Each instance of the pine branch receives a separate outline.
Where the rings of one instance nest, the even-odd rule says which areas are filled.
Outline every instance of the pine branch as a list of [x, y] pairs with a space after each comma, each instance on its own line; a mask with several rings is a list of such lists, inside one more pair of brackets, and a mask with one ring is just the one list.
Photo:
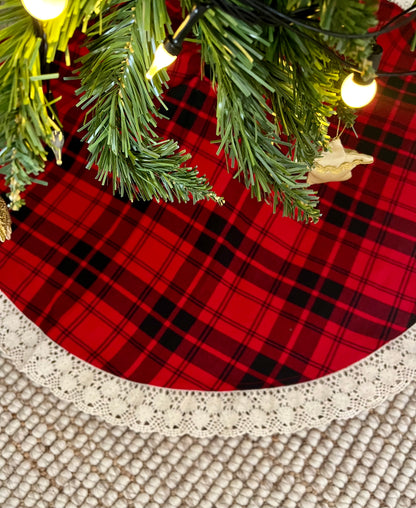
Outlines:
[[[368, 32], [369, 28], [376, 26], [378, 22], [376, 16], [379, 5], [379, 0], [348, 1], [342, 0], [319, 0], [319, 21], [320, 27], [329, 30], [340, 31], [346, 33], [364, 33]], [[322, 39], [331, 47], [340, 54], [345, 56], [348, 60], [363, 64], [364, 70], [371, 64], [367, 60], [372, 53], [373, 39], [346, 39], [334, 37], [323, 36]]]
[[304, 162], [309, 166], [313, 164], [318, 151], [327, 145], [328, 118], [335, 113], [335, 106], [339, 99], [339, 95], [336, 91], [336, 85], [340, 76], [340, 67], [337, 61], [333, 61], [327, 53], [321, 51], [320, 46], [312, 44], [306, 44], [302, 38], [302, 34], [279, 26], [273, 33], [273, 38], [270, 45], [265, 54], [264, 59], [272, 75], [271, 83], [278, 83], [275, 77], [276, 71], [283, 70], [285, 74], [285, 82], [286, 92], [277, 84], [275, 91], [271, 96], [272, 107], [280, 126], [281, 132], [289, 138], [292, 144], [291, 158]]
[[90, 19], [101, 15], [101, 13], [110, 0], [72, 0], [67, 2], [65, 10], [59, 17], [44, 23], [44, 29], [48, 43], [48, 48], [46, 58], [48, 63], [54, 61], [57, 51], [66, 52], [68, 67], [69, 63], [68, 42], [78, 28], [85, 32], [87, 28]]
[[5, 182], [10, 188], [9, 196], [12, 209], [18, 210], [24, 202], [19, 194], [25, 190], [26, 186], [36, 181], [35, 177], [44, 170], [46, 156], [45, 143], [49, 143], [54, 125], [48, 115], [48, 105], [42, 89], [39, 49], [41, 42], [36, 36], [32, 19], [23, 8], [19, 0], [11, 0], [0, 6], [0, 39], [0, 81], [2, 88], [0, 99], [0, 171], [5, 177]]
[[[219, 10], [209, 10], [200, 23], [201, 50], [203, 60], [209, 64], [213, 72], [213, 80], [217, 90], [217, 129], [221, 139], [220, 147], [231, 159], [233, 168], [237, 162], [238, 168], [235, 176], [241, 178], [257, 199], [272, 201], [275, 208], [279, 202], [283, 204], [283, 213], [301, 221], [318, 220], [317, 199], [306, 183], [307, 164], [292, 160], [291, 146], [280, 137], [280, 128], [272, 116], [274, 112], [265, 101], [276, 93], [288, 103], [293, 99], [293, 89], [289, 75], [291, 71], [279, 69], [277, 65], [263, 61], [264, 55], [271, 44], [263, 36], [261, 29], [236, 20]], [[312, 140], [305, 131], [303, 139], [305, 146]], [[312, 142], [313, 155], [318, 153]], [[191, 2], [185, 2], [189, 8]]]
[[[38, 29], [33, 19], [24, 9], [20, 0], [9, 0], [0, 6], [0, 81], [2, 88], [0, 99], [0, 173], [4, 175], [6, 184], [10, 187], [9, 197], [12, 209], [17, 210], [25, 203], [20, 194], [32, 183], [45, 183], [35, 178], [44, 171], [47, 154], [45, 146], [54, 147], [54, 132], [59, 129], [51, 113], [51, 101], [45, 97], [42, 83], [47, 77], [42, 75], [41, 52], [44, 42], [39, 35]], [[69, 39], [83, 18], [89, 15], [98, 4], [95, 0], [74, 0], [68, 3], [68, 9], [58, 19], [45, 23], [44, 27], [48, 44], [48, 59], [52, 62], [58, 48], [65, 49]]]
[[182, 165], [190, 158], [178, 149], [177, 144], [169, 140], [160, 139], [155, 132], [156, 120], [160, 116], [153, 99], [161, 94], [164, 81], [167, 77], [166, 73], [161, 73], [150, 83], [144, 76], [151, 63], [155, 47], [165, 36], [165, 26], [170, 24], [164, 0], [138, 0], [127, 2], [105, 10], [101, 21], [88, 30], [89, 41], [87, 45], [89, 53], [82, 58], [79, 74], [81, 85], [77, 93], [82, 96], [79, 103], [82, 109], [90, 108], [86, 116], [86, 138], [90, 155], [88, 167], [98, 166], [98, 177], [103, 184], [112, 176], [113, 190], [127, 195], [131, 200], [135, 198], [149, 199], [154, 198], [171, 200], [175, 197], [186, 202], [192, 194], [194, 200], [205, 199], [218, 199], [204, 177], [197, 177], [196, 171]]
[[[306, 183], [306, 175], [320, 150], [325, 149], [327, 142], [328, 117], [334, 114], [340, 99], [340, 89], [336, 87], [341, 75], [345, 74], [340, 56], [327, 44], [325, 37], [304, 28], [282, 22], [274, 26], [261, 26], [248, 22], [261, 16], [258, 10], [250, 10], [250, 2], [235, 0], [221, 0], [213, 3], [223, 7], [210, 9], [199, 23], [202, 59], [211, 66], [213, 82], [217, 89], [218, 103], [217, 109], [218, 131], [224, 151], [238, 167], [236, 176], [243, 179], [257, 200], [273, 198], [274, 205], [282, 201], [284, 214], [303, 220], [319, 220], [318, 199]], [[274, 0], [264, 3], [294, 18], [305, 15], [310, 23], [319, 22], [319, 3], [315, 2]], [[374, 23], [374, 13], [368, 5], [373, 4], [375, 0], [368, 0], [357, 15], [352, 5], [357, 3], [349, 0], [347, 8], [339, 6], [344, 12], [335, 19], [327, 8], [322, 23], [331, 28], [353, 12], [359, 17], [359, 28], [365, 31]], [[341, 43], [335, 48], [347, 56], [361, 58], [369, 53], [370, 42], [348, 40]], [[182, 0], [184, 8], [191, 9], [191, 0]], [[238, 19], [230, 14], [238, 12]]]
[[[113, 178], [113, 192], [119, 191], [122, 196], [126, 192], [129, 197], [138, 199], [147, 200], [154, 199], [168, 201], [177, 200], [187, 202], [191, 193], [194, 203], [203, 199], [213, 199], [220, 203], [223, 203], [212, 191], [210, 185], [204, 180], [198, 176], [197, 170], [187, 168], [183, 171], [172, 171], [172, 165], [179, 166], [189, 159], [190, 155], [183, 152], [177, 152], [177, 144], [172, 141], [162, 141], [153, 145], [151, 156], [143, 151], [132, 151], [127, 158], [117, 155], [111, 150], [103, 150], [98, 161], [99, 168], [98, 179], [105, 185], [109, 177], [109, 172], [104, 168], [112, 168]], [[125, 190], [124, 181], [129, 181], [129, 186]]]
[[[275, 26], [254, 25], [256, 0], [211, 0], [230, 12], [247, 10], [247, 16], [238, 19], [220, 9], [210, 9], [200, 23], [202, 57], [212, 67], [214, 84], [218, 93], [217, 119], [222, 148], [237, 168], [236, 177], [241, 178], [257, 198], [272, 201], [275, 207], [282, 201], [284, 214], [303, 220], [318, 220], [317, 198], [306, 184], [306, 174], [316, 155], [327, 143], [328, 117], [336, 112], [350, 125], [353, 121], [352, 114], [340, 106], [339, 85], [345, 75], [339, 54], [368, 73], [372, 72], [369, 58], [372, 40], [341, 39], [312, 32], [298, 23], [279, 23]], [[130, 0], [120, 3], [115, 0], [72, 0], [59, 18], [45, 24], [48, 61], [53, 61], [58, 50], [67, 51], [68, 42], [77, 27], [86, 30], [90, 18], [98, 21], [88, 29], [90, 54], [83, 58], [81, 71], [80, 106], [88, 110], [85, 127], [91, 156], [87, 167], [98, 164], [98, 177], [104, 183], [112, 176], [113, 188], [131, 197], [188, 200], [191, 193], [194, 199], [217, 199], [204, 177], [198, 177], [196, 171], [184, 166], [189, 157], [179, 150], [175, 142], [160, 139], [154, 131], [159, 114], [153, 100], [159, 99], [168, 74], [161, 72], [150, 84], [143, 77], [150, 64], [155, 47], [163, 40], [170, 25], [164, 0]], [[51, 107], [43, 92], [39, 52], [42, 42], [32, 20], [18, 0], [9, 0], [0, 6], [0, 81], [3, 90], [0, 99], [0, 170], [11, 189], [10, 197], [15, 208], [21, 205], [20, 193], [43, 170], [46, 158], [45, 145], [53, 146], [53, 135], [56, 125], [50, 115]], [[290, 0], [266, 0], [265, 4], [317, 27], [332, 31], [365, 32], [376, 23], [377, 0]], [[181, 0], [184, 7], [191, 9], [191, 0]]]

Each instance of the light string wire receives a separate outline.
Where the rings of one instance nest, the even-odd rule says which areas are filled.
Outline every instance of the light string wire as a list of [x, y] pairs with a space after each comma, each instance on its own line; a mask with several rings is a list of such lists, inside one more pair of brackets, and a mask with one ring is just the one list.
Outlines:
[[376, 75], [378, 77], [382, 77], [380, 78], [387, 77], [399, 77], [416, 76], [416, 71], [405, 71], [401, 72], [377, 72]]
[[[228, 0], [210, 0], [208, 4], [215, 6], [239, 19], [252, 22], [260, 22], [267, 25], [278, 25], [283, 24], [288, 28], [292, 28], [292, 24], [320, 34], [338, 38], [351, 39], [373, 38], [402, 27], [416, 18], [416, 4], [405, 10], [386, 23], [383, 27], [376, 31], [355, 34], [329, 31], [312, 25], [299, 20], [297, 17], [289, 16], [274, 9], [257, 0], [246, 0], [245, 5], [249, 7], [252, 6], [256, 11], [255, 13], [250, 10], [243, 9], [233, 4]], [[408, 13], [411, 16], [407, 17]]]
[[[328, 54], [335, 59], [346, 69], [354, 72], [361, 73], [352, 63], [345, 60], [323, 43], [300, 30], [299, 27], [324, 35], [339, 38], [351, 39], [374, 38], [397, 29], [398, 29], [416, 19], [416, 4], [410, 7], [387, 22], [383, 27], [376, 31], [357, 34], [348, 34], [340, 32], [335, 32], [322, 29], [301, 21], [295, 17], [288, 16], [256, 0], [249, 0], [245, 3], [252, 6], [256, 9], [256, 13], [240, 8], [228, 0], [211, 0], [206, 4], [209, 7], [216, 7], [227, 13], [247, 22], [258, 23], [259, 21], [268, 25], [282, 25], [297, 34], [309, 40], [317, 45]], [[377, 72], [376, 77], [397, 77], [416, 76], [416, 71], [405, 71], [401, 72]], [[308, 12], [308, 9], [301, 9], [295, 12]], [[262, 11], [268, 14], [263, 15]]]

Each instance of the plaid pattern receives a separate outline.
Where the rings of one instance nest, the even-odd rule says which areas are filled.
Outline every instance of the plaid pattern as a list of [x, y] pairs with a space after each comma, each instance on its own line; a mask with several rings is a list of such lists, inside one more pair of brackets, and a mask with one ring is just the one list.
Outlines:
[[[357, 167], [350, 181], [319, 186], [322, 218], [317, 225], [304, 225], [272, 213], [271, 207], [251, 199], [248, 191], [227, 173], [224, 158], [216, 156], [215, 97], [208, 79], [200, 80], [200, 59], [193, 46], [186, 47], [171, 70], [170, 86], [166, 98], [168, 120], [159, 123], [160, 133], [173, 137], [194, 156], [193, 161], [213, 184], [216, 192], [227, 200], [222, 208], [213, 203], [187, 204], [131, 203], [116, 196], [97, 182], [93, 171], [85, 171], [86, 149], [77, 130], [83, 122], [74, 106], [74, 82], [60, 82], [59, 91], [64, 97], [58, 106], [67, 139], [62, 168], [50, 162], [43, 177], [49, 186], [33, 186], [27, 196], [27, 206], [13, 216], [14, 228], [12, 240], [0, 246], [0, 287], [26, 315], [66, 350], [100, 368], [138, 382], [183, 389], [214, 390], [253, 389], [297, 383], [334, 372], [361, 359], [414, 324], [416, 313], [415, 239], [416, 235], [416, 172], [415, 159], [416, 121], [416, 85], [409, 78], [380, 80], [378, 98], [361, 112], [356, 125], [357, 139], [351, 132], [343, 135], [344, 146], [374, 155], [375, 165]], [[409, 70], [414, 60], [408, 49], [413, 30], [409, 26], [378, 39], [384, 50], [381, 71]], [[387, 19], [400, 12], [394, 5], [382, 4], [382, 19]]]

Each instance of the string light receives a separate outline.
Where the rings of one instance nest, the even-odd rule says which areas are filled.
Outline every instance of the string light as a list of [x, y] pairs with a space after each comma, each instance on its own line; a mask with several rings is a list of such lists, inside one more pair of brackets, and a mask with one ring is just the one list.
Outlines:
[[203, 5], [196, 5], [184, 20], [173, 36], [167, 37], [163, 43], [158, 46], [155, 52], [154, 59], [146, 75], [146, 79], [152, 79], [156, 73], [165, 68], [175, 61], [182, 48], [183, 42], [186, 36], [200, 18], [210, 6], [205, 4]]
[[177, 55], [169, 53], [165, 47], [165, 43], [161, 43], [157, 48], [155, 52], [153, 61], [150, 68], [146, 74], [146, 79], [152, 79], [157, 72], [173, 63], [176, 59]]
[[[151, 66], [146, 74], [146, 78], [150, 80], [162, 69], [167, 67], [175, 61], [182, 48], [184, 38], [208, 8], [217, 7], [241, 19], [254, 22], [257, 18], [266, 24], [275, 25], [283, 25], [296, 33], [309, 39], [320, 46], [353, 72], [346, 77], [341, 88], [341, 96], [346, 105], [352, 108], [362, 108], [371, 102], [377, 91], [377, 84], [374, 78], [367, 80], [363, 77], [364, 73], [361, 73], [323, 44], [307, 34], [299, 32], [298, 27], [311, 30], [323, 34], [346, 39], [374, 37], [396, 29], [416, 17], [415, 6], [410, 7], [384, 25], [379, 31], [362, 34], [353, 34], [333, 32], [312, 26], [298, 19], [288, 16], [262, 4], [257, 0], [246, 0], [247, 10], [241, 8], [227, 0], [209, 0], [209, 4], [195, 5], [173, 36], [167, 37], [164, 42], [157, 47]], [[377, 72], [382, 54], [382, 48], [375, 43], [371, 58], [373, 71]], [[397, 75], [415, 75], [414, 71], [406, 73], [398, 73]], [[396, 75], [390, 73], [380, 73], [380, 76]], [[300, 10], [294, 13], [299, 14], [304, 11]]]
[[35, 18], [41, 21], [47, 21], [53, 19], [57, 17], [63, 13], [65, 9], [67, 4], [67, 0], [22, 0], [22, 4], [29, 14]]
[[[377, 91], [377, 83], [373, 76], [366, 78], [361, 74], [356, 71], [346, 77], [341, 87], [341, 96], [346, 105], [352, 108], [360, 108], [365, 106], [371, 102], [375, 96]], [[381, 46], [374, 43], [372, 53], [369, 59], [374, 72], [377, 72], [381, 59], [383, 50]]]
[[360, 84], [360, 76], [355, 73], [351, 73], [345, 79], [341, 87], [341, 96], [346, 105], [352, 108], [360, 108], [365, 106], [370, 103], [375, 96], [377, 89], [377, 84], [375, 78], [368, 83], [362, 82]]

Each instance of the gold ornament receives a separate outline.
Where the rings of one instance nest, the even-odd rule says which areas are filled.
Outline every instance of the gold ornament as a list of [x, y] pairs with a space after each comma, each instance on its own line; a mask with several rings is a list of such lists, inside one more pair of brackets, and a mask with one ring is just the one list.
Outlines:
[[340, 139], [338, 137], [330, 141], [328, 147], [328, 151], [324, 152], [322, 156], [316, 159], [313, 167], [308, 175], [307, 184], [317, 184], [338, 181], [344, 181], [350, 179], [352, 175], [352, 169], [361, 164], [370, 164], [374, 162], [374, 158], [370, 155], [362, 154], [354, 150], [344, 149]]
[[0, 197], [0, 241], [3, 242], [6, 240], [10, 240], [12, 231], [12, 224], [11, 219], [8, 208], [5, 201]]

